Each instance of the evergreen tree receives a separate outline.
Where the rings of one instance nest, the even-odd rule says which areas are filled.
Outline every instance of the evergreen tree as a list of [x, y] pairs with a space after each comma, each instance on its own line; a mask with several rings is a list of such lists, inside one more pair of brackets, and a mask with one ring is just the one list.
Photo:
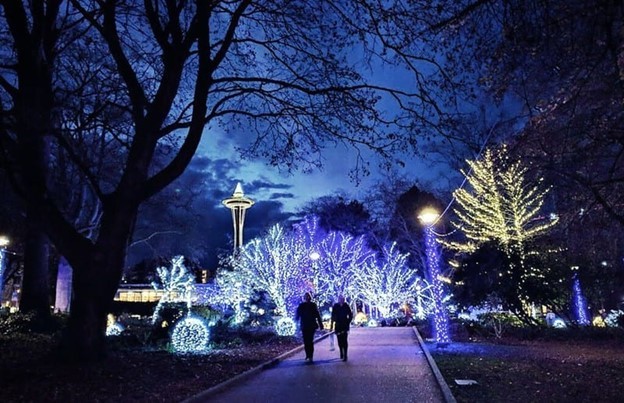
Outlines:
[[[481, 160], [467, 161], [471, 171], [464, 173], [470, 189], [461, 188], [455, 191], [454, 196], [457, 202], [455, 213], [460, 221], [451, 223], [466, 237], [463, 241], [446, 243], [453, 249], [471, 254], [484, 247], [493, 246], [504, 254], [504, 269], [496, 274], [515, 286], [511, 290], [498, 287], [499, 281], [485, 281], [493, 287], [490, 291], [501, 294], [510, 308], [523, 317], [525, 305], [531, 301], [533, 285], [545, 276], [543, 270], [537, 269], [538, 261], [531, 256], [530, 242], [556, 224], [557, 218], [548, 219], [540, 215], [547, 190], [540, 189], [541, 180], [536, 184], [530, 184], [526, 177], [527, 168], [522, 166], [521, 161], [510, 162], [504, 146], [498, 155], [488, 149]], [[492, 278], [492, 272], [486, 276]]]

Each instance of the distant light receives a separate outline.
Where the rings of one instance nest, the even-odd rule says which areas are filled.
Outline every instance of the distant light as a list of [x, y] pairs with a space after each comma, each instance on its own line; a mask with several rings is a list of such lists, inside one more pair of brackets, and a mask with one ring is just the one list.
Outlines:
[[318, 252], [314, 251], [312, 252], [311, 252], [309, 256], [311, 260], [316, 260], [320, 259], [320, 254]]
[[4, 235], [0, 235], [0, 247], [3, 248], [9, 245], [10, 243], [10, 241], [8, 237]]
[[553, 327], [556, 328], [566, 328], [567, 326], [565, 322], [560, 318], [558, 318], [553, 321]]
[[120, 323], [116, 322], [112, 324], [106, 327], [106, 336], [119, 336], [124, 330], [124, 328]]

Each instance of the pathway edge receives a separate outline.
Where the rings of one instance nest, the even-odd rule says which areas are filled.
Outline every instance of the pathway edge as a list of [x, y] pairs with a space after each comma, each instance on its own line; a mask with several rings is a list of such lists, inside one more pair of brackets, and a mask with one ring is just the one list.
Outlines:
[[[232, 385], [245, 379], [266, 369], [268, 369], [276, 365], [281, 361], [303, 350], [304, 346], [301, 345], [259, 365], [237, 375], [229, 379], [211, 387], [201, 392], [183, 400], [182, 403], [189, 403], [204, 402], [211, 396]], [[332, 334], [334, 332], [330, 332], [318, 337], [313, 341], [316, 343]]]
[[419, 344], [425, 355], [429, 365], [435, 377], [442, 394], [444, 398], [446, 403], [457, 403], [457, 402], [450, 389], [446, 381], [442, 375], [435, 361], [429, 351], [420, 334], [414, 325], [412, 328], [418, 340]]

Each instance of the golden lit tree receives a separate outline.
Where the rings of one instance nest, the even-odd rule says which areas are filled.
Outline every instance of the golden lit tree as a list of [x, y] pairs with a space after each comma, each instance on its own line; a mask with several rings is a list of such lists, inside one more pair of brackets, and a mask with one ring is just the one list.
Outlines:
[[467, 161], [470, 168], [469, 173], [463, 172], [469, 186], [455, 190], [454, 195], [457, 205], [455, 213], [459, 220], [451, 223], [466, 236], [463, 241], [447, 243], [449, 247], [465, 253], [472, 253], [485, 245], [495, 245], [506, 257], [506, 267], [501, 267], [498, 274], [511, 288], [507, 289], [498, 282], [491, 291], [498, 294], [504, 294], [509, 307], [521, 315], [532, 299], [530, 289], [544, 277], [544, 272], [526, 261], [530, 252], [527, 246], [529, 241], [542, 234], [557, 223], [557, 218], [553, 215], [548, 217], [542, 214], [542, 208], [548, 189], [541, 189], [541, 178], [536, 183], [527, 180], [527, 168], [522, 165], [520, 161], [511, 162], [504, 147], [497, 153], [488, 149], [481, 160]]
[[527, 241], [545, 232], [558, 222], [556, 218], [540, 215], [547, 190], [540, 189], [541, 179], [535, 184], [529, 183], [526, 178], [527, 169], [518, 161], [508, 164], [508, 157], [504, 147], [498, 155], [488, 149], [481, 160], [467, 161], [470, 168], [468, 173], [462, 171], [469, 185], [468, 189], [462, 187], [453, 193], [458, 206], [454, 211], [460, 221], [451, 223], [466, 236], [466, 242], [450, 244], [456, 249], [467, 252], [472, 252], [485, 243], [494, 242], [507, 254], [520, 251], [523, 253]]

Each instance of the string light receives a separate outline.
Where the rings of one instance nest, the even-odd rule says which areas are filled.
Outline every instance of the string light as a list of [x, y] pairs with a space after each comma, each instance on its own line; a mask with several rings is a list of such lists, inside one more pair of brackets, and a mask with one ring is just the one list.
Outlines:
[[590, 324], [590, 322], [586, 300], [582, 292], [580, 281], [577, 274], [575, 272], [573, 282], [573, 301], [574, 311], [576, 316], [577, 324], [585, 326]]
[[190, 312], [191, 304], [191, 298], [193, 293], [195, 278], [188, 272], [183, 262], [185, 257], [181, 256], [175, 256], [171, 261], [172, 266], [170, 270], [165, 267], [157, 267], [157, 273], [160, 280], [160, 284], [156, 283], [152, 284], [155, 289], [159, 289], [162, 285], [163, 294], [155, 308], [152, 318], [152, 323], [155, 324], [158, 319], [160, 311], [166, 303], [185, 302], [187, 307], [188, 312]]
[[355, 287], [367, 304], [377, 308], [382, 318], [389, 318], [393, 307], [410, 299], [413, 295], [413, 286], [416, 276], [416, 271], [408, 267], [406, 263], [408, 254], [403, 254], [399, 252], [397, 245], [394, 243], [389, 247], [382, 248], [382, 257], [377, 261], [369, 262], [361, 267], [353, 273]]
[[449, 331], [449, 318], [443, 302], [444, 296], [443, 283], [439, 280], [440, 272], [440, 246], [437, 241], [430, 225], [425, 229], [425, 240], [428, 274], [432, 292], [433, 306], [434, 338], [438, 344], [443, 344], [451, 342]]
[[296, 325], [294, 321], [289, 317], [283, 317], [278, 320], [275, 326], [275, 330], [277, 335], [282, 336], [293, 336], [296, 331]]
[[200, 353], [206, 351], [208, 344], [210, 334], [207, 326], [203, 320], [197, 317], [191, 316], [187, 316], [176, 323], [173, 330], [171, 338], [172, 345], [175, 351], [179, 353]]

